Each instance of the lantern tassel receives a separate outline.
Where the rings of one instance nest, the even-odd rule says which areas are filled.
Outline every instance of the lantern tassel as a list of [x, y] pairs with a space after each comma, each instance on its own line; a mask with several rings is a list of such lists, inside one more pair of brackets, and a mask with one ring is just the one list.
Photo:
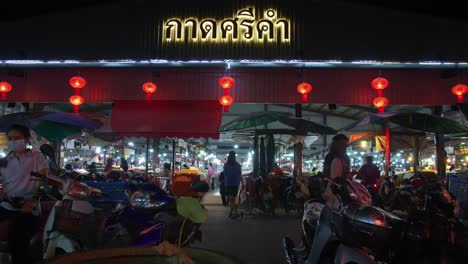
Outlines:
[[74, 105], [73, 110], [74, 108], [74, 113], [79, 113], [79, 106], [78, 105]]
[[307, 102], [308, 100], [308, 94], [304, 93], [306, 94], [302, 94], [302, 102]]
[[148, 100], [148, 101], [152, 100], [152, 94], [148, 92], [146, 94], [146, 100]]
[[229, 112], [230, 107], [227, 105], [225, 105], [224, 108], [224, 112], [227, 113]]
[[6, 100], [7, 98], [7, 93], [5, 92], [1, 92], [1, 100]]
[[224, 93], [224, 95], [230, 95], [230, 91], [229, 93], [230, 89], [223, 89]]
[[383, 90], [377, 90], [378, 97], [382, 97], [383, 95]]
[[463, 103], [463, 95], [457, 95], [457, 102], [459, 103]]

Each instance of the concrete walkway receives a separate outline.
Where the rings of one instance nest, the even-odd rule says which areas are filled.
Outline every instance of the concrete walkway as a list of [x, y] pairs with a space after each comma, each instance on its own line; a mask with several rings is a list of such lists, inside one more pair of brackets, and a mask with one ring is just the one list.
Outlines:
[[284, 215], [275, 217], [258, 215], [254, 216], [245, 215], [243, 218], [233, 219], [228, 219], [229, 208], [221, 206], [221, 199], [218, 192], [211, 192], [205, 196], [203, 202], [210, 213], [207, 222], [202, 225], [203, 241], [192, 246], [196, 247], [205, 248], [214, 250], [228, 254], [236, 257], [248, 264], [281, 264], [286, 263], [282, 247], [282, 237], [288, 235], [296, 241], [300, 239], [301, 219], [299, 216], [294, 217]]

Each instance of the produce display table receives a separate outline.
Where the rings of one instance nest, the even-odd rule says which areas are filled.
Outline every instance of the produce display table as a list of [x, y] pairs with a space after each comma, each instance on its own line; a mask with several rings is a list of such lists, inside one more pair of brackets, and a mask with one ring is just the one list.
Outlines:
[[184, 169], [175, 173], [172, 182], [172, 193], [176, 196], [184, 196], [197, 197], [199, 196], [197, 192], [195, 192], [191, 191], [192, 184], [200, 181], [201, 172], [198, 170], [188, 169]]

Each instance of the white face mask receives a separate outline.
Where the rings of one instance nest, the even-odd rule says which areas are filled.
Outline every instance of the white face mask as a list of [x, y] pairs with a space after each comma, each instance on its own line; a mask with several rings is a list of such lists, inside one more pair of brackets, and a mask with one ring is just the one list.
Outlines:
[[14, 151], [15, 152], [21, 152], [25, 150], [26, 148], [26, 143], [24, 139], [21, 139], [17, 140], [12, 140], [8, 141], [8, 147], [9, 149]]

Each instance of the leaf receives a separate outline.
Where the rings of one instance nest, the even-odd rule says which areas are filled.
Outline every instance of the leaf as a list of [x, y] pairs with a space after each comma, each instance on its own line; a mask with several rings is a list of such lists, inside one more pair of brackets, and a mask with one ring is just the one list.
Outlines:
[[200, 224], [206, 221], [208, 216], [207, 210], [204, 208], [202, 206], [198, 200], [194, 198], [190, 197], [180, 197], [176, 199], [177, 208], [177, 212], [182, 216], [192, 221], [192, 222]]

